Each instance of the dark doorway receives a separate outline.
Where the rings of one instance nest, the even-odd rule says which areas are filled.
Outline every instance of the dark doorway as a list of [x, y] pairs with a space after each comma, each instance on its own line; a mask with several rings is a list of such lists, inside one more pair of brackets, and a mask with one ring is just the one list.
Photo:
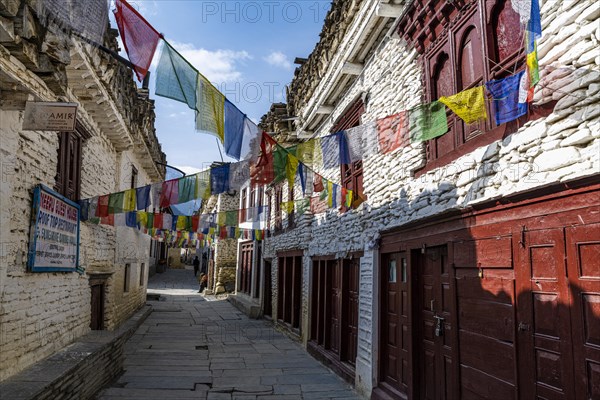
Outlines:
[[271, 272], [272, 270], [271, 265], [271, 261], [264, 260], [264, 308], [263, 315], [272, 318], [272, 279]]
[[102, 283], [97, 284], [91, 284], [91, 319], [90, 328], [93, 330], [104, 330], [104, 289], [105, 285]]

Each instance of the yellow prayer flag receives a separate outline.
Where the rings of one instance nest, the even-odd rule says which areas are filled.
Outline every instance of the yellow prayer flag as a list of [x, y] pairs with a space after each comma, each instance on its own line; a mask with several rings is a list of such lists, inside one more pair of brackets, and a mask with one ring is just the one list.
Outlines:
[[219, 138], [222, 144], [224, 140], [224, 112], [225, 96], [216, 89], [202, 74], [198, 74], [196, 109], [196, 128], [197, 130], [213, 134]]
[[196, 174], [196, 190], [195, 199], [202, 199], [207, 200], [210, 196], [210, 171], [204, 171]]
[[149, 213], [145, 212], [138, 211], [137, 214], [136, 218], [138, 223], [142, 226], [147, 226], [148, 218], [148, 214]]
[[284, 210], [287, 214], [291, 214], [294, 210], [294, 201], [288, 201], [286, 202], [282, 202], [281, 205], [282, 210]]
[[347, 190], [346, 195], [345, 203], [346, 207], [350, 207], [352, 204], [353, 195], [353, 191], [351, 190]]
[[323, 165], [323, 158], [321, 142], [321, 138], [315, 138], [313, 141], [313, 165], [317, 166], [318, 165]]
[[225, 225], [226, 217], [226, 212], [218, 212], [217, 215], [217, 223], [219, 226], [223, 226]]
[[124, 194], [124, 198], [123, 211], [127, 212], [134, 211], [136, 208], [136, 189], [129, 189], [131, 190], [126, 190]]
[[303, 163], [308, 165], [312, 165], [314, 161], [315, 143], [315, 139], [311, 139], [307, 141], [302, 143], [297, 146], [297, 154], [298, 159], [302, 161]]
[[327, 181], [328, 202], [328, 207], [332, 207], [333, 205], [333, 182], [329, 181]]
[[298, 168], [299, 162], [298, 158], [297, 158], [291, 154], [288, 154], [288, 157], [286, 165], [286, 172], [288, 183], [290, 188], [294, 186], [294, 184], [296, 173]]
[[184, 216], [178, 216], [177, 218], [176, 229], [179, 231], [184, 231], [186, 228], [186, 217]]
[[444, 96], [437, 100], [449, 108], [458, 116], [468, 124], [487, 119], [487, 115], [485, 103], [484, 90], [484, 86], [479, 86], [474, 88], [465, 90], [454, 95], [446, 97]]

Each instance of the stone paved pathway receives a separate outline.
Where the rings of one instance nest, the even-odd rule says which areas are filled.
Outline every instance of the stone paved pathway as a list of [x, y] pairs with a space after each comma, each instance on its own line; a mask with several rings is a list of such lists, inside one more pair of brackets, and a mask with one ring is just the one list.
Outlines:
[[103, 390], [97, 399], [106, 400], [143, 399], [148, 400], [181, 399], [235, 400], [360, 399], [350, 386], [307, 354], [301, 346], [273, 328], [268, 322], [249, 319], [225, 300], [207, 301], [197, 293], [197, 286], [192, 270], [170, 270], [165, 273], [155, 275], [149, 282], [149, 293], [160, 294], [163, 301], [151, 301], [153, 312], [126, 345], [124, 373], [111, 387]]

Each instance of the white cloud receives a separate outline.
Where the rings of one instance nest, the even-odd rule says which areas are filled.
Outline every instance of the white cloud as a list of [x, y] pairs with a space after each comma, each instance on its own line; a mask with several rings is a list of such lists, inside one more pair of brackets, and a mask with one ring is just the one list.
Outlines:
[[193, 44], [185, 43], [172, 42], [173, 47], [189, 62], [213, 83], [233, 82], [240, 79], [242, 75], [237, 68], [239, 64], [253, 58], [247, 51], [237, 51], [226, 49], [220, 49], [215, 51], [211, 51], [201, 48], [196, 48]]
[[264, 59], [268, 64], [286, 69], [291, 69], [292, 65], [290, 61], [287, 59], [286, 55], [279, 51], [272, 51], [268, 56], [264, 57]]

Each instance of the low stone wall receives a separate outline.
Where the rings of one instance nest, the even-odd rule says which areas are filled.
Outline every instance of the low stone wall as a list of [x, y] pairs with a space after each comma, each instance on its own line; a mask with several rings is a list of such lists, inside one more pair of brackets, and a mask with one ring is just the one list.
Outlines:
[[141, 324], [152, 311], [151, 307], [147, 306], [141, 309], [131, 318], [118, 329], [114, 331], [93, 331], [52, 356], [33, 365], [22, 372], [0, 383], [0, 395], [2, 399], [21, 400], [60, 400], [91, 399], [101, 389], [119, 375], [122, 369], [124, 358], [123, 352], [125, 343], [135, 332]]

